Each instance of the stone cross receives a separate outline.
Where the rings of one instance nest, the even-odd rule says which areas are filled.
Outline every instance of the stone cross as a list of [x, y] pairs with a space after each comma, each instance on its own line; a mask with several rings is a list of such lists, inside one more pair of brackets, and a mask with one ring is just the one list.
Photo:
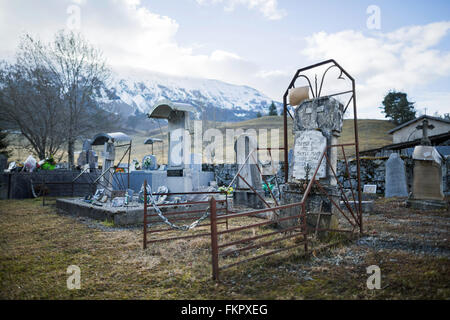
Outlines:
[[428, 124], [428, 120], [425, 118], [422, 123], [422, 125], [417, 126], [416, 129], [418, 130], [422, 130], [422, 134], [421, 145], [427, 146], [431, 146], [431, 142], [428, 137], [428, 129], [432, 130], [434, 127], [431, 123], [431, 125]]

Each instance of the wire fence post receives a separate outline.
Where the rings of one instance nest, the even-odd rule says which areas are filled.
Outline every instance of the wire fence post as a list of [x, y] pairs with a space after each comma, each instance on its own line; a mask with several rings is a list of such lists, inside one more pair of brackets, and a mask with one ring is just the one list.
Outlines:
[[147, 247], [147, 187], [147, 180], [144, 180], [144, 203], [143, 222], [144, 226], [143, 231], [143, 249], [146, 249]]
[[212, 263], [212, 272], [213, 280], [219, 281], [219, 276], [218, 255], [218, 249], [217, 226], [217, 218], [216, 205], [216, 201], [214, 197], [212, 197], [210, 201], [210, 209], [211, 241]]

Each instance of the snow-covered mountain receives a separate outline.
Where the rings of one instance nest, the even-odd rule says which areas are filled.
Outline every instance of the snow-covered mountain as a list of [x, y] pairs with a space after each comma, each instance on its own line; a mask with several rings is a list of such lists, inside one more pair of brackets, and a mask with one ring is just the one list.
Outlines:
[[[103, 88], [98, 92], [99, 100], [105, 109], [125, 115], [134, 116], [146, 114], [155, 103], [162, 99], [168, 99], [175, 102], [189, 103], [198, 109], [200, 119], [223, 121], [239, 121], [256, 117], [257, 113], [266, 114], [272, 100], [256, 89], [246, 86], [235, 85], [216, 80], [171, 76], [153, 72], [134, 71], [113, 73], [108, 89]], [[275, 102], [279, 109], [280, 104]]]

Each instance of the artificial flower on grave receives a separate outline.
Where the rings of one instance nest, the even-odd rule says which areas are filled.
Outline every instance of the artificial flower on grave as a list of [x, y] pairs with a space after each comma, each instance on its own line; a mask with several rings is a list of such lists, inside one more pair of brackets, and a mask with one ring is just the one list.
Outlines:
[[233, 187], [229, 186], [231, 187], [228, 188], [224, 186], [222, 186], [218, 188], [218, 191], [222, 192], [226, 192], [228, 195], [232, 194], [234, 190]]

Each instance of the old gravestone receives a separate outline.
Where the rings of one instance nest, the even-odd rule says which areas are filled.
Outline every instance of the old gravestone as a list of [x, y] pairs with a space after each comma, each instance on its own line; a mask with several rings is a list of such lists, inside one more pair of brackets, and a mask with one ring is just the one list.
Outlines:
[[406, 175], [406, 171], [404, 162], [397, 153], [392, 153], [389, 158], [386, 162], [385, 167], [385, 198], [398, 197], [407, 197], [408, 195]]
[[93, 169], [97, 168], [98, 164], [98, 157], [95, 152], [92, 148], [92, 140], [90, 139], [86, 139], [83, 143], [82, 151], [81, 151], [77, 160], [77, 165], [81, 167], [83, 167], [87, 164], [89, 165], [89, 169]]
[[241, 177], [236, 177], [236, 189], [233, 195], [234, 204], [248, 206], [256, 209], [264, 207], [264, 204], [259, 197], [255, 193], [252, 188], [260, 195], [264, 195], [264, 191], [262, 189], [262, 181], [261, 176], [256, 166], [258, 157], [256, 150], [257, 148], [257, 141], [255, 137], [251, 135], [241, 134], [236, 141], [234, 147], [236, 154], [236, 162], [240, 171], [239, 173]]
[[411, 198], [407, 200], [407, 205], [414, 208], [423, 210], [444, 209], [448, 207], [448, 205], [444, 197], [442, 186], [442, 158], [434, 147], [421, 145], [422, 146], [416, 146], [413, 153], [414, 166], [413, 173], [413, 182]]
[[106, 193], [109, 198], [112, 194], [113, 184], [113, 169], [115, 157], [115, 147], [113, 142], [108, 142], [104, 143], [103, 159], [102, 176], [101, 180], [102, 186], [106, 188]]
[[[342, 130], [343, 122], [343, 104], [331, 97], [323, 97], [304, 101], [296, 108], [293, 128], [294, 140], [294, 149], [289, 166], [289, 180], [282, 188], [282, 203], [287, 204], [301, 201], [305, 191], [305, 187], [312, 178], [317, 166], [318, 170], [316, 177], [335, 203], [339, 203], [339, 193], [337, 187], [337, 181], [332, 173], [332, 169], [337, 173], [337, 148], [327, 148], [328, 146], [336, 144]], [[337, 208], [333, 208], [332, 202], [318, 190], [311, 190], [307, 202], [307, 223], [309, 228], [327, 229], [336, 227], [338, 223], [335, 215]], [[291, 216], [299, 214], [299, 208], [282, 210], [281, 216]], [[280, 228], [286, 228], [298, 222], [293, 219], [279, 223]], [[320, 158], [325, 150], [331, 165], [327, 165], [325, 157], [320, 166], [318, 166]]]

